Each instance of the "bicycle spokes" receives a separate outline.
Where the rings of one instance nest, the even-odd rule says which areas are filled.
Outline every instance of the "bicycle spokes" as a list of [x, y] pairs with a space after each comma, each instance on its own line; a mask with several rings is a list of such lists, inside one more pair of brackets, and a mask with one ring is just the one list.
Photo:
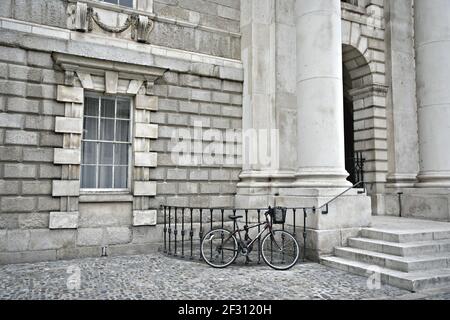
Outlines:
[[266, 236], [263, 241], [262, 246], [262, 252], [263, 258], [268, 265], [276, 269], [281, 269], [281, 270], [289, 268], [297, 262], [299, 255], [299, 247], [297, 242], [294, 237], [290, 234], [284, 231], [280, 230], [276, 230]]
[[203, 259], [209, 264], [214, 267], [220, 268], [225, 267], [230, 264], [234, 261], [238, 253], [238, 247], [237, 242], [234, 236], [228, 231], [224, 229], [220, 229], [216, 230], [212, 230], [206, 234], [202, 242], [201, 251]]

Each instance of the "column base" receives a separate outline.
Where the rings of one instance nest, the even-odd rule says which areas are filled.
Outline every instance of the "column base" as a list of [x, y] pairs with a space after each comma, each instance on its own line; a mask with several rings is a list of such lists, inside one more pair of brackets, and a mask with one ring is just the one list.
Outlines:
[[244, 171], [239, 175], [240, 181], [237, 185], [238, 188], [264, 188], [268, 189], [273, 188], [277, 188], [290, 187], [295, 179], [296, 171], [266, 171]]
[[[425, 219], [429, 220], [444, 221], [450, 221], [450, 188], [440, 188], [422, 187], [420, 188], [405, 188], [392, 190], [388, 189], [385, 195], [385, 209], [387, 215]], [[401, 191], [401, 194], [396, 193]]]
[[346, 180], [349, 175], [346, 171], [336, 170], [325, 170], [321, 172], [315, 168], [310, 170], [308, 169], [300, 169], [296, 176], [296, 180], [293, 184], [293, 187], [308, 188], [347, 188], [352, 186], [351, 182]]
[[422, 172], [424, 173], [419, 173], [418, 177], [418, 181], [419, 181], [415, 186], [419, 188], [450, 188], [450, 172]]
[[417, 174], [392, 174], [387, 176], [387, 179], [386, 188], [397, 188], [414, 187], [414, 186], [417, 182]]

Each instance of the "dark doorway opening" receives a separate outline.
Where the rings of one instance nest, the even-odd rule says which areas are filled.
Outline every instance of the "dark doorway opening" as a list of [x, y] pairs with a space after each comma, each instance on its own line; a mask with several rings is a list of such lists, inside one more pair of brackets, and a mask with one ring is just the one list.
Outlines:
[[353, 101], [344, 98], [344, 125], [345, 147], [345, 159], [346, 157], [345, 166], [347, 171], [350, 175], [347, 179], [354, 184], [357, 183], [355, 175], [355, 169], [354, 167], [355, 163], [354, 138], [353, 105]]
[[354, 118], [353, 101], [349, 93], [352, 87], [351, 79], [348, 71], [344, 64], [343, 68], [344, 94], [344, 127], [345, 149], [345, 166], [346, 170], [349, 174], [347, 180], [354, 184], [358, 182], [355, 173], [355, 158], [354, 135]]

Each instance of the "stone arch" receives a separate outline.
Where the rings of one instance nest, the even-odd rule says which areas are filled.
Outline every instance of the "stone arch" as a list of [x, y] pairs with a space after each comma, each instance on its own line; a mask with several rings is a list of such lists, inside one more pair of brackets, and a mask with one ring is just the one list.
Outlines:
[[384, 62], [377, 61], [372, 58], [381, 55], [367, 46], [368, 40], [358, 32], [359, 27], [351, 27], [352, 32], [343, 38], [343, 62], [344, 97], [352, 102], [353, 112], [353, 144], [355, 152], [362, 152], [365, 159], [365, 180], [368, 184], [368, 190], [375, 202], [377, 202], [377, 194], [381, 193], [386, 181], [387, 165], [386, 101], [387, 88], [384, 84]]
[[367, 60], [361, 52], [357, 49], [351, 45], [343, 44], [343, 65], [348, 73], [349, 78], [350, 77], [352, 89], [368, 86], [373, 84], [373, 73]]

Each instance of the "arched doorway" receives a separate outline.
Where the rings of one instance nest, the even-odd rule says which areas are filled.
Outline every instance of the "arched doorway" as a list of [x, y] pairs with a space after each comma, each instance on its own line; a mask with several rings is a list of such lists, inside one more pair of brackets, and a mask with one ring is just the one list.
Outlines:
[[352, 89], [352, 83], [350, 75], [344, 63], [343, 68], [344, 108], [344, 126], [345, 148], [345, 164], [346, 170], [349, 174], [347, 180], [354, 184], [358, 182], [355, 174], [354, 157], [355, 152], [354, 139], [354, 127], [353, 104], [353, 100], [350, 94], [350, 90]]
[[373, 53], [367, 48], [363, 49], [360, 40], [358, 48], [351, 44], [343, 44], [343, 69], [345, 134], [346, 158], [346, 168], [350, 175], [349, 180], [356, 183], [354, 164], [354, 156], [357, 152], [366, 159], [364, 169], [364, 178], [368, 191], [372, 196], [373, 201], [378, 202], [378, 194], [382, 193], [386, 179], [387, 165], [386, 120], [386, 112], [385, 108], [387, 88], [380, 80], [384, 80], [383, 70], [384, 64], [377, 61], [372, 61]]

